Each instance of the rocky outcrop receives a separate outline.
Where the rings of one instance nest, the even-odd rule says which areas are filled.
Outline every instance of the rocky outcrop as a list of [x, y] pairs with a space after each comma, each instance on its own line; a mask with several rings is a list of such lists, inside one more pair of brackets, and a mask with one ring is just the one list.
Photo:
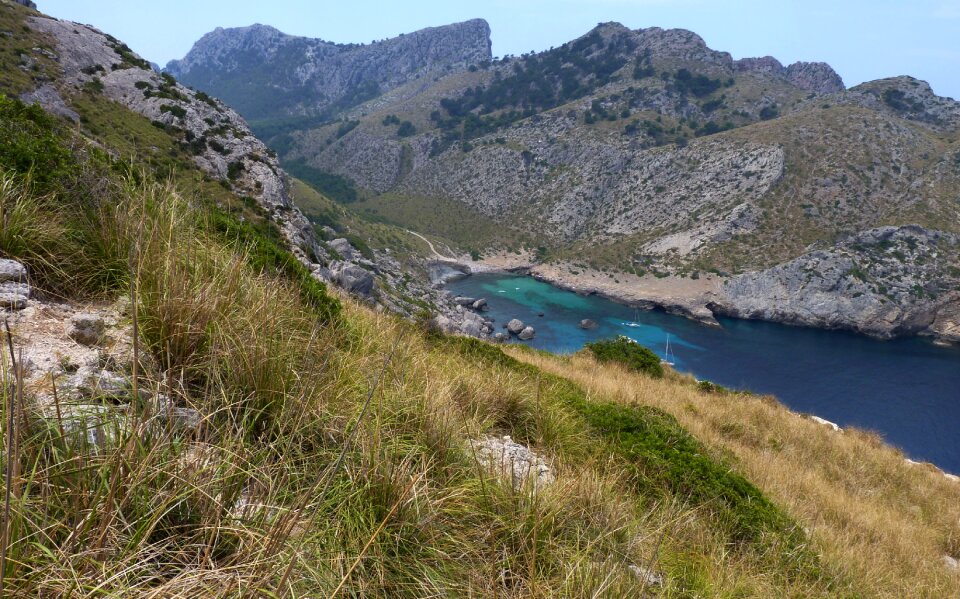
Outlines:
[[913, 226], [879, 228], [863, 232], [829, 249], [813, 251], [787, 263], [764, 271], [745, 274], [728, 280], [720, 290], [721, 298], [709, 306], [717, 314], [833, 329], [847, 329], [881, 338], [915, 334], [929, 335], [950, 340], [959, 340], [960, 317], [960, 236]]
[[528, 447], [515, 442], [510, 436], [497, 437], [491, 436], [475, 442], [471, 444], [476, 457], [480, 464], [493, 473], [509, 481], [514, 489], [519, 490], [523, 488], [528, 484], [535, 490], [551, 484], [556, 480], [551, 468], [542, 457]]
[[907, 76], [901, 76], [868, 82], [857, 86], [840, 98], [842, 102], [885, 112], [909, 120], [919, 122], [939, 130], [954, 130], [960, 127], [960, 103], [950, 98], [937, 96], [927, 82]]
[[785, 69], [784, 76], [787, 81], [800, 88], [820, 94], [830, 94], [845, 91], [845, 86], [840, 76], [828, 64], [821, 62], [798, 62], [790, 65]]
[[[62, 89], [78, 89], [92, 84], [110, 99], [158, 124], [183, 132], [195, 154], [194, 160], [201, 169], [230, 186], [238, 195], [255, 198], [280, 226], [293, 252], [307, 265], [325, 254], [318, 244], [310, 224], [290, 199], [285, 178], [273, 153], [253, 135], [242, 118], [225, 104], [180, 85], [173, 78], [155, 73], [147, 63], [119, 41], [89, 26], [45, 17], [33, 17], [27, 20], [31, 27], [54, 38], [58, 44], [56, 58], [63, 69]], [[42, 86], [33, 97], [45, 107], [57, 112], [60, 96]]]
[[757, 58], [746, 58], [735, 61], [734, 66], [738, 72], [747, 72], [766, 76], [782, 80], [801, 89], [819, 94], [833, 94], [846, 89], [841, 77], [828, 64], [821, 62], [797, 62], [785, 67], [775, 58], [769, 56]]
[[31, 291], [28, 281], [26, 268], [19, 262], [7, 259], [0, 259], [0, 310], [21, 310], [27, 306]]
[[269, 26], [261, 25], [230, 29], [219, 28], [200, 39], [183, 59], [168, 63], [166, 70], [189, 84], [214, 94], [240, 109], [248, 118], [315, 113], [335, 107], [343, 108], [371, 98], [414, 79], [465, 68], [491, 59], [490, 29], [485, 20], [475, 19], [447, 26], [430, 28], [369, 44], [335, 44], [321, 40], [287, 35]]

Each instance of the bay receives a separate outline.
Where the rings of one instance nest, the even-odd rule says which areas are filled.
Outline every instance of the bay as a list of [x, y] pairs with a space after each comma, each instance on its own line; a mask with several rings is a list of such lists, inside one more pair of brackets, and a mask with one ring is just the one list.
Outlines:
[[[526, 276], [503, 274], [479, 274], [446, 284], [453, 294], [486, 298], [498, 330], [513, 317], [535, 327], [537, 337], [525, 344], [559, 354], [575, 352], [590, 341], [624, 334], [665, 357], [668, 340], [675, 369], [728, 387], [773, 395], [792, 410], [813, 414], [844, 426], [853, 426], [878, 432], [888, 442], [901, 448], [911, 459], [929, 461], [949, 472], [960, 473], [960, 347], [939, 347], [927, 339], [911, 338], [883, 341], [848, 332], [818, 330], [757, 321], [720, 319], [721, 327], [710, 327], [659, 311], [641, 311], [595, 296], [581, 296]], [[599, 325], [594, 331], [579, 328], [580, 320], [590, 318]]]

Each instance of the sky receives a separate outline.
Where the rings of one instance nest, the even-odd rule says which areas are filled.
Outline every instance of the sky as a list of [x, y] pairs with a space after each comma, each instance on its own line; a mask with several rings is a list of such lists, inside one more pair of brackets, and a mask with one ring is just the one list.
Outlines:
[[544, 50], [580, 36], [599, 22], [617, 21], [633, 29], [652, 26], [689, 29], [701, 35], [712, 49], [730, 52], [734, 58], [773, 55], [785, 64], [800, 60], [829, 62], [849, 87], [873, 79], [908, 74], [929, 82], [937, 94], [960, 99], [960, 0], [654, 0], [490, 0], [468, 2], [460, 0], [387, 1], [381, 0], [166, 0], [159, 2], [120, 0], [36, 0], [41, 11], [56, 17], [90, 24], [122, 40], [143, 57], [164, 66], [171, 59], [184, 57], [196, 40], [214, 28], [244, 26], [256, 23], [269, 24], [287, 33], [342, 43], [366, 43], [419, 29], [480, 17], [491, 23], [494, 56]]

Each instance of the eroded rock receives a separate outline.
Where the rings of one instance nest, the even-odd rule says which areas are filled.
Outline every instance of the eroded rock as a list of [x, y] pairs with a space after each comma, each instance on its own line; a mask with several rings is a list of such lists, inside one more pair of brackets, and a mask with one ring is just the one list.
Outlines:
[[489, 437], [472, 443], [475, 454], [482, 465], [499, 475], [511, 481], [513, 488], [518, 490], [522, 488], [529, 482], [536, 489], [550, 484], [555, 481], [555, 477], [551, 469], [544, 459], [528, 447], [513, 441], [509, 435], [501, 437]]

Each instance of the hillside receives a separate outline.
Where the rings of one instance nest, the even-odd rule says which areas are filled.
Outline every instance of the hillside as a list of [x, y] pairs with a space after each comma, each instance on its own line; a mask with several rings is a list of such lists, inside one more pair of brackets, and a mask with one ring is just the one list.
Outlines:
[[626, 596], [851, 597], [953, 596], [960, 592], [959, 482], [930, 466], [911, 463], [867, 432], [834, 430], [786, 410], [771, 399], [730, 392], [658, 368], [634, 371], [598, 352], [561, 358], [444, 334], [397, 318], [324, 283], [324, 268], [342, 271], [366, 259], [337, 253], [361, 250], [305, 226], [294, 197], [316, 218], [390, 244], [398, 229], [366, 222], [284, 175], [235, 112], [151, 71], [121, 43], [87, 26], [49, 19], [19, 4], [0, 0], [0, 41], [0, 318], [0, 391], [4, 508], [0, 547], [0, 596], [134, 597], [343, 596], [622, 597]]
[[[960, 231], [960, 144], [960, 103], [934, 95], [927, 83], [906, 76], [870, 82], [848, 90], [830, 66], [817, 62], [784, 66], [772, 57], [733, 60], [729, 54], [712, 50], [693, 32], [655, 28], [632, 30], [615, 23], [603, 23], [579, 39], [546, 52], [479, 62], [467, 69], [390, 89], [367, 102], [326, 117], [328, 121], [261, 130], [286, 166], [363, 214], [444, 238], [462, 250], [492, 256], [524, 247], [537, 255], [532, 265], [560, 285], [576, 287], [574, 272], [613, 273], [618, 280], [636, 280], [607, 294], [625, 301], [635, 297], [692, 314], [732, 314], [857, 331], [882, 337], [922, 334], [956, 341], [958, 302], [956, 252], [948, 251], [923, 294], [874, 293], [876, 308], [864, 315], [852, 312], [838, 291], [859, 284], [851, 270], [840, 284], [812, 270], [812, 294], [837, 316], [825, 319], [810, 314], [820, 308], [808, 302], [782, 303], [776, 293], [762, 295], [763, 305], [746, 311], [738, 294], [748, 280], [764, 278], [767, 286], [776, 286], [780, 267], [816, 251], [844, 251], [856, 238], [887, 226], [921, 226], [925, 235], [948, 237]], [[656, 279], [698, 277], [707, 273], [720, 276], [722, 283], [711, 293], [674, 298], [658, 296]], [[873, 286], [887, 289], [891, 280], [926, 278], [906, 263]], [[473, 223], [466, 234], [455, 227], [463, 218]]]

